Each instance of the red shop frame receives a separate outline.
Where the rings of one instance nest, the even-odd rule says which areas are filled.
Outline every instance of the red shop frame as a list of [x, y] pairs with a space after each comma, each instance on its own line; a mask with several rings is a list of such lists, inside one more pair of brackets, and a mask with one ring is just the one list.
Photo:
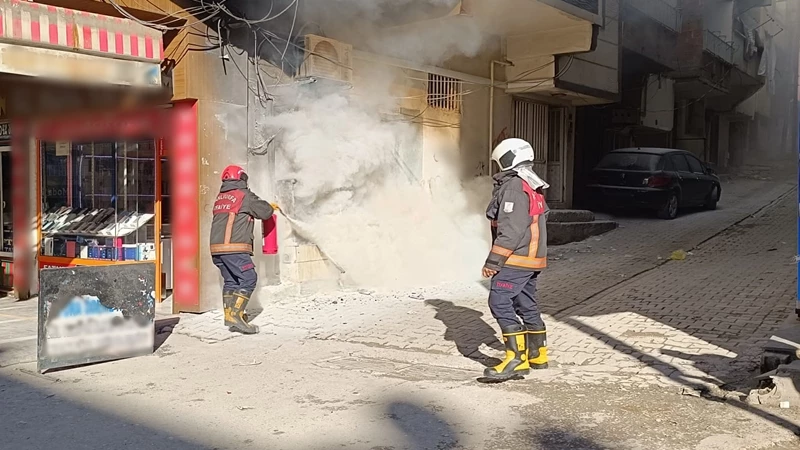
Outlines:
[[[156, 159], [156, 185], [160, 187], [163, 174], [161, 168], [161, 156], [166, 156], [170, 162], [169, 176], [172, 183], [172, 203], [173, 274], [175, 281], [173, 288], [173, 311], [199, 311], [199, 181], [197, 127], [197, 106], [195, 101], [175, 102], [170, 108], [142, 109], [115, 112], [74, 115], [64, 118], [14, 123], [16, 140], [12, 144], [14, 227], [20, 230], [29, 229], [27, 206], [30, 194], [27, 190], [27, 171], [30, 164], [36, 164], [36, 231], [40, 232], [41, 210], [41, 179], [39, 159], [39, 141], [84, 140], [112, 137], [123, 139], [147, 135], [155, 137], [159, 155]], [[157, 189], [155, 211], [158, 225], [155, 234], [157, 256], [156, 263], [156, 283], [157, 297], [161, 302], [161, 240], [160, 236], [161, 206], [160, 189]], [[31, 249], [30, 233], [14, 233], [14, 249]], [[17, 251], [14, 256], [16, 268], [31, 267], [31, 252]], [[79, 261], [52, 260], [39, 255], [40, 263], [48, 265], [71, 266]], [[23, 270], [15, 270], [15, 285], [26, 287], [30, 284]], [[36, 155], [30, 155], [30, 141], [34, 137], [36, 141]], [[80, 260], [81, 265], [108, 264], [101, 261]], [[40, 254], [36, 247], [34, 254]]]

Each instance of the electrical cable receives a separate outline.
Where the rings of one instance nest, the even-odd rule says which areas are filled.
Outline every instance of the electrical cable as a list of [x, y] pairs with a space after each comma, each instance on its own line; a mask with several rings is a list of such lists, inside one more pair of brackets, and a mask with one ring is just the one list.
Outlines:
[[[184, 9], [180, 12], [185, 12], [191, 16], [194, 15], [186, 11], [199, 12], [204, 12], [209, 15], [202, 19], [189, 23], [178, 26], [169, 26], [157, 22], [166, 20], [164, 18], [153, 21], [147, 21], [137, 18], [114, 0], [107, 0], [118, 12], [126, 18], [142, 25], [162, 31], [170, 31], [181, 30], [194, 27], [196, 25], [204, 23], [216, 16], [220, 13], [220, 5], [196, 7], [197, 9]], [[168, 14], [168, 17], [176, 17], [169, 23], [185, 20], [187, 18], [179, 18], [173, 14]]]
[[288, 36], [284, 50], [281, 56], [281, 60], [284, 60], [289, 47], [296, 24], [299, 8], [299, 0], [294, 0], [295, 7], [294, 12], [292, 23]]
[[[253, 25], [262, 24], [269, 21], [276, 19], [281, 16], [288, 11], [294, 6], [299, 7], [298, 2], [300, 0], [293, 0], [286, 8], [273, 16], [268, 15], [261, 19], [257, 20], [249, 20], [238, 16], [233, 14], [226, 6], [219, 5], [220, 10], [236, 20], [249, 25]], [[274, 6], [274, 0], [270, 8], [270, 14]]]

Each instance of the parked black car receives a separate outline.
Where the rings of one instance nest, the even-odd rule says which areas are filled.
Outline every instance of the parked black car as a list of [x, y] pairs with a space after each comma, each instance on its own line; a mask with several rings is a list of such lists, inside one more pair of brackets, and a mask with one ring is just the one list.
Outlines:
[[612, 151], [605, 156], [591, 173], [589, 190], [596, 205], [611, 208], [647, 208], [657, 210], [659, 218], [674, 219], [677, 215], [679, 207], [704, 207], [711, 210], [715, 209], [721, 195], [721, 182], [715, 172], [689, 152], [681, 150], [656, 148], [631, 148]]

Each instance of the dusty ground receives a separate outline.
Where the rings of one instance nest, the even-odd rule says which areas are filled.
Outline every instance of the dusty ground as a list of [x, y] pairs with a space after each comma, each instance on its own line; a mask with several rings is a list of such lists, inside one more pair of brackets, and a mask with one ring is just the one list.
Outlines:
[[[371, 349], [352, 344], [339, 344], [333, 349], [329, 343], [266, 337], [253, 346], [234, 340], [211, 346], [197, 346], [189, 337], [175, 336], [153, 356], [49, 374], [44, 378], [29, 374], [30, 365], [0, 370], [0, 392], [4, 407], [0, 415], [6, 449], [85, 449], [154, 448], [263, 449], [513, 449], [733, 449], [788, 448], [799, 443], [789, 422], [800, 423], [796, 413], [779, 420], [777, 411], [749, 409], [735, 402], [722, 402], [672, 393], [656, 387], [625, 388], [611, 384], [567, 384], [556, 381], [540, 382], [535, 375], [524, 381], [490, 386], [474, 382], [474, 371], [453, 368], [453, 357], [439, 358], [421, 354], [412, 364], [402, 352]], [[313, 356], [326, 355], [318, 363]]]
[[[552, 264], [541, 280], [542, 301], [549, 325], [553, 368], [518, 382], [487, 386], [474, 379], [499, 354], [496, 328], [486, 307], [486, 289], [480, 284], [417, 289], [407, 292], [349, 292], [327, 295], [271, 297], [262, 292], [263, 312], [255, 319], [266, 331], [259, 336], [228, 338], [217, 313], [182, 317], [173, 334], [160, 334], [161, 347], [150, 356], [35, 376], [35, 304], [0, 301], [0, 447], [12, 449], [191, 449], [656, 449], [800, 449], [798, 409], [755, 408], [740, 402], [734, 387], [744, 392], [751, 383], [762, 343], [778, 328], [792, 322], [795, 294], [796, 193], [791, 178], [760, 173], [726, 183], [719, 211], [690, 213], [670, 222], [640, 216], [620, 217], [622, 228], [603, 237], [553, 250]], [[690, 252], [683, 261], [668, 261], [669, 254], [679, 249]]]

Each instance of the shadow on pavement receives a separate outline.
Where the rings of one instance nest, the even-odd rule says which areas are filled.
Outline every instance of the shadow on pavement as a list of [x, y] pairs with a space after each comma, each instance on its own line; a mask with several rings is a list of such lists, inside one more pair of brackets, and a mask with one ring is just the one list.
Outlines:
[[154, 352], [158, 350], [166, 342], [173, 332], [174, 327], [178, 325], [180, 321], [180, 317], [172, 317], [168, 318], [155, 320], [155, 329]]
[[406, 402], [392, 402], [387, 407], [387, 416], [397, 428], [401, 430], [406, 437], [408, 448], [415, 449], [433, 449], [442, 450], [459, 448], [457, 434], [447, 422], [438, 415], [412, 403]]
[[65, 450], [134, 448], [144, 450], [159, 450], [165, 448], [180, 450], [211, 450], [211, 447], [179, 439], [160, 430], [133, 423], [123, 418], [114, 416], [76, 403], [46, 391], [4, 376], [0, 375], [0, 390], [3, 400], [3, 407], [0, 411], [0, 425], [3, 429], [3, 448], [14, 449], [46, 450], [56, 448]]
[[552, 429], [547, 431], [532, 433], [531, 432], [527, 440], [529, 445], [533, 448], [538, 448], [550, 450], [608, 450], [609, 448], [603, 445], [599, 444], [588, 438], [579, 435], [572, 431], [556, 429]]
[[[460, 442], [458, 435], [459, 431], [453, 428], [446, 419], [424, 407], [405, 401], [396, 401], [388, 404], [387, 409], [387, 415], [398, 429], [402, 431], [406, 438], [405, 445], [398, 445], [397, 448], [406, 448], [416, 450], [442, 450], [467, 448], [464, 443]], [[559, 429], [550, 429], [546, 431], [520, 430], [516, 431], [498, 430], [494, 436], [485, 436], [486, 442], [484, 448], [510, 448], [552, 450], [606, 450], [606, 447], [574, 431]]]
[[[223, 445], [214, 445], [207, 434], [213, 431], [199, 429], [183, 430], [183, 435], [192, 435], [192, 440], [177, 436], [175, 432], [140, 424], [135, 417], [124, 417], [128, 410], [110, 413], [80, 404], [53, 392], [45, 386], [36, 386], [3, 374], [0, 378], [3, 407], [0, 413], [0, 432], [3, 436], [3, 448], [34, 450], [132, 449], [141, 450], [160, 450], [166, 448], [173, 450], [269, 449], [306, 450], [310, 448], [288, 445], [277, 437], [273, 442], [262, 440], [237, 440], [233, 433]], [[473, 430], [461, 430], [454, 428], [436, 405], [425, 406], [404, 400], [389, 400], [384, 403], [383, 425], [401, 433], [383, 433], [382, 442], [363, 441], [382, 434], [369, 436], [354, 433], [350, 442], [327, 442], [323, 434], [318, 436], [320, 444], [312, 447], [319, 450], [350, 447], [357, 444], [368, 444], [374, 449], [450, 450], [471, 448], [462, 443], [461, 435], [474, 437]], [[498, 435], [476, 436], [486, 443], [477, 448], [522, 448], [536, 450], [605, 450], [605, 447], [573, 431], [552, 428], [542, 432], [531, 429], [515, 430], [498, 430]], [[59, 382], [57, 378], [28, 374], [55, 384]], [[138, 411], [140, 416], [146, 416], [147, 412]], [[165, 428], [174, 424], [164, 423]], [[131, 403], [132, 412], [136, 405]]]
[[496, 331], [482, 319], [483, 313], [466, 307], [458, 306], [449, 301], [431, 299], [424, 301], [426, 305], [432, 306], [436, 311], [435, 319], [439, 320], [445, 325], [446, 329], [444, 336], [444, 340], [454, 342], [460, 354], [470, 359], [477, 361], [487, 367], [493, 367], [501, 362], [497, 359], [484, 354], [479, 350], [482, 344], [499, 351], [504, 351], [504, 344], [498, 339]]
[[[657, 370], [664, 376], [678, 382], [687, 388], [699, 393], [701, 397], [711, 401], [721, 401], [730, 400], [709, 395], [708, 385], [698, 382], [697, 378], [687, 375], [677, 366], [661, 361], [646, 364]], [[800, 437], [800, 424], [791, 421], [762, 409], [737, 400], [726, 401], [726, 404], [771, 422], [795, 434]], [[602, 337], [608, 340], [608, 344], [615, 347], [619, 350], [632, 355], [639, 353], [637, 349], [594, 328], [590, 327], [576, 319], [566, 318], [561, 320], [570, 326], [591, 332], [592, 337]], [[800, 385], [795, 387], [800, 389]]]

